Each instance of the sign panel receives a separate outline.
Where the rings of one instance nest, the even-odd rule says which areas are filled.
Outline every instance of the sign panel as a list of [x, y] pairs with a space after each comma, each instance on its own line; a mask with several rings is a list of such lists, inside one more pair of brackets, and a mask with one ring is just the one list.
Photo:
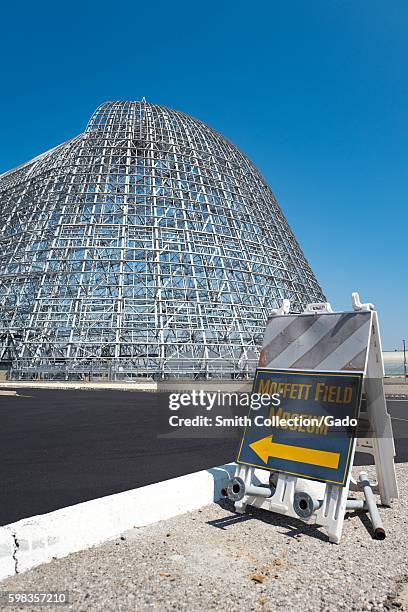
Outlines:
[[344, 373], [266, 369], [257, 369], [252, 390], [252, 404], [237, 459], [237, 463], [345, 486], [350, 467], [351, 451], [356, 432], [362, 391], [362, 373]]
[[367, 311], [358, 312], [305, 314], [275, 315], [269, 319], [266, 328], [259, 363], [259, 367], [301, 369], [324, 371], [342, 370], [349, 371], [364, 371], [366, 366], [367, 350], [372, 321], [372, 311]]

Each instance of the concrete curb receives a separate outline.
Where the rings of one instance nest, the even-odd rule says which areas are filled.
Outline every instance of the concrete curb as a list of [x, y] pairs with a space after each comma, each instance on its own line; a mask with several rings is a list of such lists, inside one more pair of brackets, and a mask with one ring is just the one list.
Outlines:
[[203, 390], [209, 392], [215, 392], [219, 390], [226, 392], [250, 392], [252, 388], [252, 380], [228, 380], [218, 379], [208, 380], [177, 379], [165, 381], [149, 381], [151, 380], [128, 382], [124, 381], [108, 382], [62, 381], [0, 381], [0, 394], [6, 394], [6, 390], [13, 389], [13, 394], [23, 393], [30, 389], [67, 390], [96, 391], [108, 390], [119, 391], [146, 392], [152, 392], [165, 393], [196, 390]]
[[[105, 390], [135, 392], [151, 392], [156, 393], [187, 392], [194, 389], [209, 392], [215, 392], [219, 390], [225, 392], [251, 392], [253, 380], [228, 380], [218, 379], [208, 380], [176, 379], [165, 381], [153, 381], [149, 380], [129, 382], [124, 381], [108, 382], [62, 381], [0, 381], [0, 395], [13, 395], [18, 397], [19, 393], [29, 393], [29, 389], [100, 391]], [[408, 397], [408, 382], [401, 383], [385, 378], [384, 383], [386, 397]]]
[[75, 505], [46, 514], [24, 519], [0, 528], [0, 579], [25, 571], [36, 566], [50, 561], [55, 557], [59, 557], [100, 544], [107, 540], [116, 538], [123, 532], [134, 527], [140, 527], [173, 517], [199, 508], [221, 498], [221, 490], [234, 470], [234, 464], [228, 464], [124, 492]]

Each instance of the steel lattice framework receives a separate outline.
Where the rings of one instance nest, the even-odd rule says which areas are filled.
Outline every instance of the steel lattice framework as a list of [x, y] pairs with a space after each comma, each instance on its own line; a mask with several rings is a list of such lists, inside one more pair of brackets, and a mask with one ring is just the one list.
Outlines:
[[115, 377], [150, 375], [217, 376], [247, 376], [254, 368], [268, 314], [288, 297], [297, 311], [309, 302], [325, 300], [323, 294], [269, 187], [252, 163], [230, 142], [201, 122], [185, 114], [143, 101], [139, 102], [106, 102], [95, 111], [84, 133], [0, 177], [0, 359], [12, 365], [19, 376], [42, 371], [55, 376], [75, 377], [89, 371], [108, 371]]

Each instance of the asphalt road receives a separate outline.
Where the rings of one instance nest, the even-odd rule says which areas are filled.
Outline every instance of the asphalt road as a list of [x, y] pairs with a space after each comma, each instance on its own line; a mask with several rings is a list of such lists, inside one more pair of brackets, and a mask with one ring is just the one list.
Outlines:
[[[120, 492], [232, 461], [236, 455], [238, 438], [189, 438], [158, 437], [168, 405], [165, 394], [102, 390], [56, 390], [27, 388], [18, 390], [19, 396], [0, 396], [0, 525], [8, 524], [22, 518], [44, 513], [92, 499]], [[408, 462], [408, 401], [389, 401], [396, 438], [397, 462]], [[358, 457], [358, 464], [368, 464], [367, 455]]]

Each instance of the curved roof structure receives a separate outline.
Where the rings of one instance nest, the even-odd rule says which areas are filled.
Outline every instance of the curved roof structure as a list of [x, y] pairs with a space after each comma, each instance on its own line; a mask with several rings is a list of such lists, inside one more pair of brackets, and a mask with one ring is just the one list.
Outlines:
[[227, 140], [200, 121], [183, 113], [143, 101], [106, 102], [95, 111], [84, 133], [0, 177], [0, 358], [22, 376], [43, 371], [50, 376], [80, 377], [89, 372], [106, 373], [114, 377], [139, 376], [248, 376], [255, 366], [267, 317], [283, 298], [289, 298], [295, 310], [325, 298], [270, 188], [249, 159]]

